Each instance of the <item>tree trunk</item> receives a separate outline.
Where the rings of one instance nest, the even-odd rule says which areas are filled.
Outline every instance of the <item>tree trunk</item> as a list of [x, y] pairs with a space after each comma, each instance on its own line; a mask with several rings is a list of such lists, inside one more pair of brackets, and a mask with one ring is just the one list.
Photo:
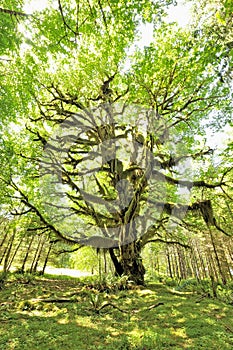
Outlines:
[[209, 277], [213, 276], [215, 280], [218, 280], [218, 273], [216, 268], [214, 259], [213, 258], [212, 253], [210, 248], [208, 248], [206, 252], [206, 258], [208, 263], [208, 267]]
[[231, 268], [228, 261], [228, 258], [226, 250], [226, 245], [225, 241], [222, 236], [222, 238], [218, 240], [219, 250], [219, 254], [222, 265], [223, 272], [226, 277], [226, 280], [228, 280], [232, 279], [231, 270]]
[[6, 245], [2, 247], [4, 248], [4, 249], [0, 259], [0, 265], [1, 265], [6, 254], [8, 250], [10, 243], [10, 241], [11, 237], [6, 243]]
[[104, 273], [106, 276], [107, 272], [107, 262], [106, 253], [106, 249], [103, 249], [104, 264]]
[[110, 248], [109, 251], [110, 256], [114, 265], [115, 270], [115, 274], [118, 276], [126, 275], [131, 280], [138, 285], [144, 285], [144, 281], [145, 269], [143, 265], [142, 260], [140, 253], [141, 253], [141, 249], [136, 242], [133, 242], [128, 244], [121, 246], [119, 250], [119, 256], [116, 256], [114, 249]]
[[15, 250], [12, 256], [10, 261], [9, 261], [7, 269], [10, 270], [12, 264], [14, 260], [16, 255], [18, 252], [21, 245], [23, 241], [24, 237], [22, 236], [20, 239], [20, 240], [16, 248], [15, 249]]
[[6, 232], [0, 244], [0, 248], [3, 246], [6, 240], [8, 233], [9, 232]]
[[222, 268], [218, 253], [215, 240], [213, 235], [211, 229], [209, 228], [210, 235], [213, 248], [215, 256], [215, 258], [218, 268], [220, 276], [224, 285], [226, 284], [226, 277]]
[[27, 248], [27, 250], [22, 264], [21, 271], [24, 272], [26, 263], [27, 260], [32, 246], [35, 236], [33, 235], [32, 234], [31, 239]]
[[193, 249], [191, 252], [190, 256], [191, 258], [191, 264], [193, 271], [194, 275], [196, 278], [198, 282], [200, 282], [200, 278], [199, 269], [198, 265], [197, 258], [196, 250]]
[[45, 242], [46, 242], [46, 238], [42, 235], [41, 234], [40, 244], [39, 242], [38, 249], [38, 254], [36, 255], [36, 259], [34, 260], [34, 264], [33, 264], [31, 269], [32, 271], [32, 273], [36, 273], [37, 271], [38, 266], [39, 262], [44, 246]]
[[127, 276], [134, 282], [139, 285], [144, 285], [144, 281], [145, 269], [143, 265], [142, 260], [140, 253], [141, 253], [141, 249], [137, 243], [138, 242], [133, 242], [128, 244], [127, 244], [120, 247], [120, 262], [123, 270], [123, 274]]
[[101, 255], [101, 251], [99, 250], [98, 254], [97, 252], [98, 258], [98, 266], [99, 280], [102, 281], [102, 270]]
[[181, 278], [179, 266], [179, 262], [176, 248], [174, 246], [174, 262], [175, 270], [176, 278], [180, 280]]
[[184, 254], [182, 248], [177, 245], [176, 247], [177, 251], [178, 261], [179, 265], [180, 275], [181, 279], [186, 279], [187, 277], [187, 275], [185, 263]]
[[4, 262], [3, 267], [3, 271], [8, 273], [9, 269], [8, 263], [10, 259], [10, 255], [12, 250], [13, 244], [15, 238], [16, 232], [16, 228], [15, 230], [14, 228], [13, 233], [10, 239], [10, 244], [9, 242], [8, 248], [6, 253]]
[[199, 246], [198, 248], [198, 244], [196, 244], [196, 250], [199, 257], [201, 269], [199, 270], [202, 271], [202, 276], [200, 277], [204, 278], [207, 278], [206, 269], [205, 263], [204, 262], [203, 255], [200, 251]]
[[44, 264], [42, 269], [41, 274], [44, 275], [45, 271], [48, 261], [52, 248], [54, 244], [54, 242], [51, 242], [46, 256], [45, 259]]
[[174, 247], [169, 247], [169, 250], [171, 265], [173, 278], [176, 277], [176, 269], [175, 258], [174, 251]]
[[116, 256], [113, 248], [110, 248], [109, 251], [110, 256], [114, 266], [115, 270], [115, 274], [116, 276], [120, 276], [123, 275], [123, 268], [121, 264], [118, 260], [117, 256]]
[[169, 249], [170, 248], [166, 247], [166, 254], [168, 267], [169, 277], [172, 278], [173, 278], [173, 276], [171, 264], [171, 260], [170, 256]]

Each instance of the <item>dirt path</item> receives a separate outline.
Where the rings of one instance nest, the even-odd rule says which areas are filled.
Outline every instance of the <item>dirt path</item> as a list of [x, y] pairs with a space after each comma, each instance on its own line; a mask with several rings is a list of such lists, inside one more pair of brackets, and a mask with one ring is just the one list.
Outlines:
[[[46, 274], [57, 275], [63, 275], [73, 277], [83, 277], [89, 276], [93, 275], [89, 272], [72, 269], [66, 268], [57, 268], [49, 266], [47, 268], [46, 266], [45, 272]], [[13, 267], [9, 270], [12, 272], [16, 270], [17, 269]], [[3, 266], [0, 265], [0, 271], [4, 270], [3, 269]]]
[[74, 277], [80, 277], [91, 276], [91, 273], [83, 271], [66, 268], [56, 268], [48, 266], [47, 268], [46, 266], [45, 272], [46, 274], [59, 275], [64, 275]]

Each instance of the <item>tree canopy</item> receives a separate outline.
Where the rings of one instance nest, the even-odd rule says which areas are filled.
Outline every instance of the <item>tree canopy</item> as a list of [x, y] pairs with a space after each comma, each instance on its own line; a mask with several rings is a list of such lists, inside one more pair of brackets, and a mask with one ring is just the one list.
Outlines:
[[[196, 230], [208, 233], [212, 238], [216, 235], [232, 236], [232, 142], [226, 145], [222, 154], [208, 146], [208, 135], [232, 124], [232, 5], [230, 1], [215, 1], [199, 3], [191, 0], [195, 15], [188, 27], [181, 27], [176, 23], [166, 22], [166, 10], [174, 1], [139, 1], [89, 0], [49, 1], [44, 10], [26, 13], [24, 1], [16, 2], [5, 0], [0, 7], [1, 32], [0, 41], [0, 67], [2, 79], [0, 85], [1, 125], [1, 216], [9, 218], [16, 216], [33, 223], [34, 231], [49, 232], [49, 240], [59, 241], [74, 245], [75, 249], [88, 245], [108, 251], [118, 275], [126, 274], [137, 283], [143, 283], [145, 271], [141, 256], [142, 249], [150, 243], [176, 244], [188, 248], [191, 233]], [[142, 29], [150, 23], [153, 27], [153, 40], [142, 47], [137, 44]]]

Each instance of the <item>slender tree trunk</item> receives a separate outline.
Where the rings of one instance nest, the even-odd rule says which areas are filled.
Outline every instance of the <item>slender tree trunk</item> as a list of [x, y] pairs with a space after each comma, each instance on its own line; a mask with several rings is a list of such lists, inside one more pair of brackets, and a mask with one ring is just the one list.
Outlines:
[[181, 277], [179, 267], [179, 261], [177, 251], [175, 248], [174, 253], [174, 261], [175, 271], [177, 279], [179, 279], [180, 281]]
[[171, 265], [173, 278], [176, 277], [176, 268], [175, 259], [174, 252], [174, 248], [173, 246], [171, 250], [170, 248], [170, 255]]
[[101, 251], [99, 250], [98, 254], [97, 252], [98, 256], [98, 269], [99, 271], [98, 270], [99, 274], [99, 280], [102, 281], [102, 268], [101, 255]]
[[231, 243], [229, 241], [229, 246], [227, 248], [228, 253], [229, 257], [232, 261], [233, 263], [233, 255], [231, 247]]
[[191, 253], [191, 263], [194, 274], [194, 275], [196, 278], [199, 283], [200, 281], [200, 276], [198, 272], [198, 265], [196, 255], [196, 253], [194, 249], [193, 250]]
[[4, 258], [8, 250], [8, 248], [10, 244], [10, 240], [9, 238], [8, 243], [7, 241], [5, 248], [4, 246], [4, 250], [0, 259], [0, 264], [2, 264]]
[[52, 244], [51, 242], [45, 259], [42, 271], [42, 273], [41, 271], [42, 275], [45, 273], [45, 269], [47, 265], [48, 261], [52, 248], [54, 244], [53, 241]]
[[200, 251], [200, 250], [196, 244], [196, 249], [199, 257], [201, 268], [202, 274], [202, 278], [206, 278], [207, 276], [206, 271], [206, 267], [204, 263], [203, 257]]
[[212, 289], [213, 293], [213, 297], [217, 298], [217, 283], [214, 279], [213, 275], [210, 275]]
[[35, 259], [34, 258], [34, 263], [32, 267], [32, 273], [36, 273], [39, 262], [43, 249], [45, 242], [45, 238], [42, 234], [41, 237], [39, 241], [38, 248], [38, 252]]
[[186, 270], [184, 262], [184, 258], [182, 249], [178, 246], [175, 248], [177, 248], [177, 252], [179, 265], [180, 275], [181, 279], [186, 279], [187, 277]]
[[2, 248], [6, 240], [8, 233], [9, 232], [6, 232], [0, 244], [0, 250]]
[[8, 269], [9, 271], [14, 260], [16, 255], [18, 252], [21, 245], [23, 241], [24, 238], [23, 235], [20, 239], [20, 240], [13, 254], [9, 263], [8, 264]]
[[209, 277], [213, 276], [217, 281], [218, 279], [218, 273], [216, 269], [215, 263], [213, 259], [211, 250], [209, 247], [206, 253], [207, 254], [206, 256], [208, 264]]
[[41, 235], [39, 238], [38, 236], [38, 240], [37, 249], [36, 247], [35, 252], [33, 256], [30, 269], [30, 273], [34, 272], [33, 271], [34, 264], [37, 256], [38, 254], [39, 249], [41, 240]]
[[190, 253], [189, 256], [187, 258], [189, 262], [190, 273], [190, 277], [193, 277], [191, 278], [195, 277], [195, 274], [192, 262], [192, 256]]
[[104, 249], [104, 273], [107, 274], [108, 272], [108, 267], [107, 256], [106, 252], [107, 253], [106, 249]]
[[187, 277], [189, 278], [193, 276], [192, 269], [190, 263], [189, 253], [187, 252], [185, 252], [185, 261], [186, 269]]
[[26, 263], [27, 260], [32, 246], [35, 236], [33, 234], [32, 236], [27, 249], [23, 262], [21, 269], [22, 272], [24, 272]]
[[158, 257], [155, 257], [155, 264], [157, 271], [158, 276], [160, 273], [160, 261]]
[[9, 267], [8, 263], [10, 258], [11, 250], [12, 252], [13, 243], [16, 233], [16, 229], [14, 229], [13, 232], [12, 236], [9, 243], [7, 251], [5, 257], [3, 269], [4, 272], [8, 272], [9, 271]]
[[150, 266], [151, 275], [153, 276], [155, 272], [156, 265], [154, 256], [154, 252], [151, 248], [150, 246], [149, 253], [148, 259], [149, 259], [151, 263]]
[[173, 278], [173, 275], [171, 265], [171, 261], [168, 246], [166, 249], [166, 254], [168, 266], [169, 277], [172, 278]]
[[211, 229], [209, 228], [210, 235], [213, 248], [215, 255], [215, 257], [218, 268], [222, 281], [225, 286], [226, 283], [226, 276], [224, 274], [220, 261], [217, 250], [215, 242]]
[[233, 257], [233, 253], [231, 245], [231, 240], [228, 238], [223, 241], [223, 246], [225, 251], [227, 263], [228, 266], [229, 276], [232, 281], [233, 278], [233, 270], [232, 265]]

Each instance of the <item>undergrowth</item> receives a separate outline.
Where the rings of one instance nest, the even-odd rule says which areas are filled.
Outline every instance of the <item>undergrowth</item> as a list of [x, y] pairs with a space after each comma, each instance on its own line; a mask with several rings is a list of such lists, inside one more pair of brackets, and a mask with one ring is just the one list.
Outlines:
[[[215, 284], [215, 289], [213, 292], [213, 283], [212, 281], [208, 279], [203, 279], [205, 280], [198, 281], [195, 279], [186, 279], [188, 280], [183, 280], [178, 283], [179, 284], [176, 283], [173, 285], [177, 291], [183, 291], [195, 293], [208, 297], [212, 298], [216, 298], [226, 303], [232, 304], [233, 306], [233, 282], [229, 282], [226, 284], [221, 283], [216, 281]], [[170, 283], [167, 284], [171, 285]]]
[[201, 286], [193, 280], [183, 281], [149, 281], [145, 287], [137, 287], [125, 277], [119, 279], [107, 277], [103, 280], [96, 278], [67, 278], [56, 276], [40, 276], [25, 274], [9, 274], [4, 282], [4, 286], [0, 291], [0, 350], [77, 350], [135, 350], [190, 349], [194, 350], [203, 349], [220, 349], [229, 350], [233, 348], [233, 306], [222, 301], [226, 296], [226, 290], [230, 291], [232, 286], [224, 286], [218, 285], [218, 299], [211, 297], [211, 281], [204, 281]]

